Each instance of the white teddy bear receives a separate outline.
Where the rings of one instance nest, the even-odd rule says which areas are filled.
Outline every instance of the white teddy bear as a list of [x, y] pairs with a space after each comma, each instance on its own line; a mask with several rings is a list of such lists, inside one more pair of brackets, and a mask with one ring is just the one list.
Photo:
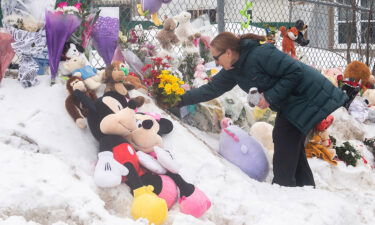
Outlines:
[[174, 17], [174, 18], [179, 24], [175, 31], [175, 33], [182, 44], [186, 49], [186, 51], [193, 53], [198, 53], [199, 51], [197, 47], [195, 47], [193, 41], [201, 36], [199, 32], [196, 31], [190, 22], [191, 16], [192, 15], [188, 12], [184, 11], [179, 14]]

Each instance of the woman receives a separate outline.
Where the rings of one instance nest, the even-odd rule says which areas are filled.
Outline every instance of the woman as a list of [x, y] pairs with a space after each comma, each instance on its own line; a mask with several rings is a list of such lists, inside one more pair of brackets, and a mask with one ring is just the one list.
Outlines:
[[324, 76], [314, 69], [294, 59], [280, 51], [271, 44], [262, 45], [258, 42], [265, 38], [252, 34], [246, 34], [239, 37], [229, 32], [223, 32], [214, 38], [210, 44], [210, 51], [217, 64], [224, 68], [207, 84], [187, 92], [183, 95], [179, 106], [194, 104], [207, 101], [217, 97], [230, 90], [237, 84], [244, 92], [248, 92], [251, 87], [255, 87], [263, 94], [257, 107], [264, 108], [269, 107], [277, 113], [273, 134], [274, 148], [273, 167], [274, 177], [272, 182], [284, 186], [299, 186], [310, 185], [315, 186], [315, 182], [304, 151], [304, 144], [306, 136], [313, 127], [336, 109], [343, 105], [348, 99], [347, 95], [333, 85]]

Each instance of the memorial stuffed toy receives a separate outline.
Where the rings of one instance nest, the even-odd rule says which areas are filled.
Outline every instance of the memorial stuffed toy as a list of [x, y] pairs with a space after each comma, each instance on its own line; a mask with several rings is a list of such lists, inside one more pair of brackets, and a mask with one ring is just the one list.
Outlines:
[[224, 118], [221, 122], [222, 130], [220, 134], [219, 147], [219, 154], [221, 155], [230, 162], [237, 166], [245, 173], [251, 178], [260, 181], [264, 181], [268, 174], [269, 170], [269, 164], [266, 156], [265, 151], [260, 143], [256, 139], [252, 137], [245, 131], [239, 127], [233, 124], [229, 118]]
[[66, 64], [68, 60], [74, 57], [78, 57], [82, 56], [84, 52], [84, 48], [82, 46], [74, 44], [73, 42], [66, 42], [64, 45], [63, 50], [60, 61], [58, 70], [58, 74], [63, 76], [67, 76], [71, 75], [71, 71], [64, 66], [64, 64]]
[[131, 213], [135, 219], [142, 218], [148, 219], [150, 223], [161, 224], [166, 220], [168, 210], [167, 205], [164, 199], [158, 197], [154, 192], [154, 187], [150, 185], [145, 185], [141, 178], [147, 171], [141, 166], [134, 148], [128, 142], [124, 137], [134, 131], [137, 127], [134, 110], [136, 106], [134, 101], [127, 101], [122, 95], [116, 92], [107, 92], [101, 97], [94, 101], [86, 96], [82, 91], [75, 90], [73, 94], [89, 109], [87, 120], [91, 133], [99, 143], [98, 161], [95, 168], [94, 175], [94, 181], [97, 186], [104, 188], [117, 186], [124, 180], [131, 190], [134, 196], [132, 204]]
[[354, 79], [353, 80], [356, 86], [357, 85], [361, 84], [361, 88], [364, 92], [365, 91], [369, 88], [373, 87], [373, 86], [375, 82], [375, 78], [371, 73], [369, 67], [365, 64], [359, 61], [351, 61], [353, 62], [349, 63], [345, 69], [344, 74], [344, 78]]
[[202, 35], [201, 34], [195, 30], [190, 21], [192, 15], [188, 12], [184, 11], [179, 14], [174, 17], [174, 18], [179, 24], [175, 31], [175, 32], [183, 47], [189, 52], [194, 53], [198, 53], [198, 48], [195, 47], [194, 43], [194, 39], [198, 38]]
[[295, 24], [295, 28], [296, 27], [298, 31], [298, 35], [296, 40], [294, 41], [297, 43], [302, 46], [304, 46], [308, 45], [310, 41], [304, 38], [304, 35], [308, 27], [309, 26], [305, 24], [303, 20], [297, 20]]
[[282, 41], [282, 51], [294, 58], [297, 58], [296, 53], [296, 51], [294, 41], [297, 39], [298, 35], [298, 31], [296, 27], [292, 27], [287, 30], [285, 26], [281, 26], [280, 29], [281, 34], [283, 38]]
[[133, 99], [136, 103], [137, 107], [139, 107], [143, 105], [145, 100], [145, 98], [141, 96], [138, 96], [134, 98], [130, 98], [129, 93], [128, 91], [132, 90], [135, 88], [133, 84], [126, 82], [125, 83], [126, 76], [124, 71], [123, 68], [125, 68], [125, 64], [119, 61], [117, 61], [110, 63], [112, 64], [106, 67], [103, 82], [106, 86], [104, 92], [113, 91], [115, 91], [125, 97], [129, 99]]
[[[198, 218], [202, 216], [211, 206], [211, 202], [203, 192], [194, 185], [185, 181], [179, 173], [179, 169], [169, 152], [163, 148], [163, 142], [161, 136], [171, 132], [173, 128], [172, 122], [167, 119], [159, 117], [160, 115], [149, 113], [137, 113], [136, 117], [138, 128], [129, 134], [128, 139], [137, 151], [137, 154], [141, 164], [146, 168], [152, 172], [144, 182], [152, 185], [155, 187], [154, 192], [166, 200], [169, 208], [174, 204], [178, 196], [177, 195], [179, 192], [179, 206], [182, 213], [188, 214]], [[177, 192], [176, 185], [179, 191]]]
[[63, 69], [74, 76], [76, 76], [81, 77], [87, 88], [91, 90], [95, 90], [99, 88], [101, 86], [103, 77], [104, 75], [104, 70], [100, 71], [95, 68], [91, 66], [86, 64], [86, 59], [84, 55], [80, 55], [82, 56], [75, 56], [69, 59], [62, 65], [61, 65]]
[[85, 128], [86, 126], [85, 119], [87, 116], [88, 112], [88, 108], [87, 108], [73, 95], [73, 91], [75, 90], [79, 90], [84, 93], [87, 97], [94, 101], [98, 98], [96, 95], [93, 91], [89, 90], [85, 87], [85, 85], [80, 77], [73, 76], [71, 77], [70, 77], [66, 84], [66, 89], [68, 90], [69, 94], [65, 101], [65, 107], [68, 112], [75, 122], [78, 127], [81, 128]]
[[159, 42], [161, 46], [161, 48], [167, 51], [171, 51], [174, 44], [175, 46], [179, 41], [175, 33], [176, 25], [177, 27], [175, 20], [174, 22], [173, 18], [168, 18], [164, 21], [163, 25], [163, 29], [158, 32], [156, 36], [156, 38]]
[[327, 130], [329, 126], [333, 123], [334, 118], [331, 114], [328, 117], [315, 126], [315, 128], [313, 134], [306, 145], [305, 148], [306, 157], [311, 158], [314, 156], [322, 159], [333, 165], [337, 165], [337, 161], [334, 159], [336, 155], [335, 149], [333, 148], [332, 143], [330, 139], [329, 134]]

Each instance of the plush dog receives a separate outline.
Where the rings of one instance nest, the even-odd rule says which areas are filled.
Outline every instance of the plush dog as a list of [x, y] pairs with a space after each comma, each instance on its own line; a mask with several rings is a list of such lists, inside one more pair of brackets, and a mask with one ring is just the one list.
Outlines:
[[297, 43], [301, 45], [301, 46], [305, 46], [309, 44], [310, 41], [304, 38], [304, 34], [306, 31], [308, 27], [309, 26], [305, 24], [303, 20], [297, 20], [295, 24], [295, 28], [296, 27], [298, 31], [298, 35], [296, 40], [294, 41]]
[[175, 33], [176, 26], [177, 26], [175, 22], [172, 18], [168, 18], [164, 21], [163, 25], [163, 29], [158, 32], [156, 36], [156, 38], [159, 42], [161, 44], [161, 48], [165, 50], [169, 51], [171, 50], [173, 45], [177, 44], [179, 41], [176, 34]]
[[61, 57], [59, 66], [58, 70], [58, 74], [64, 76], [71, 75], [71, 73], [72, 71], [68, 69], [67, 68], [64, 64], [65, 64], [69, 63], [67, 61], [74, 57], [82, 57], [84, 52], [84, 48], [82, 46], [74, 44], [73, 42], [67, 42], [64, 44], [63, 51]]
[[298, 58], [296, 56], [296, 51], [294, 41], [297, 39], [298, 35], [298, 31], [296, 27], [292, 27], [287, 30], [285, 26], [281, 26], [280, 29], [281, 34], [283, 38], [282, 41], [282, 50], [287, 54], [294, 58]]
[[92, 91], [91, 90], [87, 90], [83, 81], [80, 77], [73, 76], [71, 77], [70, 77], [66, 84], [66, 89], [68, 90], [69, 94], [65, 101], [65, 107], [68, 112], [75, 122], [78, 127], [80, 128], [84, 128], [86, 127], [85, 118], [87, 117], [88, 113], [88, 108], [85, 107], [73, 94], [73, 90], [78, 90], [82, 92], [89, 98], [94, 101], [98, 98], [97, 97], [96, 94]]
[[135, 115], [135, 102], [130, 100], [129, 102], [119, 93], [110, 91], [94, 101], [86, 96], [83, 92], [75, 89], [74, 94], [89, 110], [87, 119], [90, 130], [92, 134], [99, 142], [99, 149], [98, 160], [94, 174], [94, 180], [97, 186], [102, 187], [113, 187], [119, 185], [124, 179], [130, 188], [134, 196], [131, 212], [132, 216], [136, 219], [142, 217], [148, 219], [150, 223], [161, 224], [166, 220], [168, 208], [165, 200], [159, 197], [153, 192], [154, 188], [146, 185], [140, 177], [146, 174], [146, 170], [141, 167], [136, 153], [134, 149], [124, 137], [137, 129], [137, 125]]
[[161, 135], [169, 133], [173, 130], [173, 126], [172, 122], [155, 114], [136, 113], [136, 119], [139, 127], [128, 135], [129, 142], [134, 146], [141, 164], [148, 169], [156, 174], [165, 174], [163, 175], [154, 175], [152, 179], [149, 176], [148, 180], [153, 181], [152, 184], [155, 187], [154, 192], [166, 200], [169, 208], [173, 205], [177, 198], [177, 191], [175, 186], [177, 185], [180, 195], [179, 203], [180, 211], [198, 218], [204, 214], [209, 209], [211, 205], [210, 201], [203, 192], [192, 184], [186, 182], [178, 173], [179, 169], [168, 151], [164, 150]]
[[359, 61], [351, 61], [353, 62], [349, 63], [345, 69], [344, 74], [344, 78], [349, 78], [353, 79], [355, 83], [360, 84], [361, 84], [361, 87], [364, 91], [368, 88], [373, 86], [375, 82], [375, 78], [371, 73], [369, 67], [365, 64]]
[[[128, 82], [125, 82], [126, 76], [124, 70], [123, 72], [123, 68], [125, 68], [125, 64], [119, 61], [115, 61], [110, 65], [106, 67], [105, 71], [105, 75], [103, 81], [106, 85], [105, 92], [111, 91], [115, 91], [125, 97], [130, 98], [128, 91], [133, 90], [135, 86]], [[143, 96], [139, 96], [133, 99], [137, 104], [137, 108], [143, 105], [145, 100]]]

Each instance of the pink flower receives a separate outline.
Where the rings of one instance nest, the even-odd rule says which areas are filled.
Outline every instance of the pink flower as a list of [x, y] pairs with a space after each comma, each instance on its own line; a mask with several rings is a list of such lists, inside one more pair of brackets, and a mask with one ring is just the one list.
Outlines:
[[59, 8], [63, 8], [68, 6], [68, 3], [66, 2], [62, 2], [58, 3], [57, 7]]
[[82, 3], [78, 3], [74, 4], [74, 6], [75, 7], [79, 10], [81, 10], [81, 7]]

